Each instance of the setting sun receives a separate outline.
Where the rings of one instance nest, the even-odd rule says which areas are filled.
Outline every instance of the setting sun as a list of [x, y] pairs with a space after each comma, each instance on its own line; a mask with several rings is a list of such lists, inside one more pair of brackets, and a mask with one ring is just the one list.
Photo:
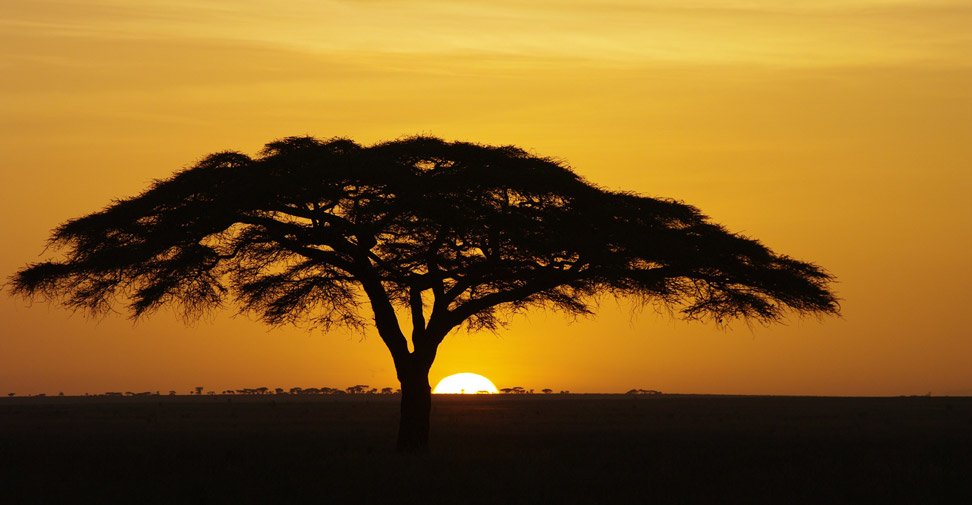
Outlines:
[[444, 378], [437, 384], [433, 391], [433, 394], [494, 394], [499, 392], [492, 382], [484, 376], [473, 373], [457, 373]]

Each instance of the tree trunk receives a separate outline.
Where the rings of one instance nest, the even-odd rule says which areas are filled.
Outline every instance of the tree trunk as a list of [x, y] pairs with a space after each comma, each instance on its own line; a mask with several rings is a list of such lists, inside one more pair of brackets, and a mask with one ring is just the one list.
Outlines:
[[429, 449], [430, 415], [431, 409], [431, 389], [428, 378], [428, 370], [423, 367], [413, 367], [417, 370], [409, 370], [400, 376], [402, 396], [401, 401], [401, 414], [397, 445], [398, 452], [405, 453], [426, 453]]

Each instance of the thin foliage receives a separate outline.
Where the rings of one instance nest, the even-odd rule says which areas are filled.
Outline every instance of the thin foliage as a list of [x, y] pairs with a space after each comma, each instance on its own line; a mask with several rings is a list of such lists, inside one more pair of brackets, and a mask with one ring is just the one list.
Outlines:
[[12, 291], [33, 298], [57, 299], [67, 306], [101, 314], [122, 301], [135, 318], [166, 305], [177, 305], [188, 320], [231, 301], [271, 325], [307, 322], [325, 328], [337, 325], [361, 329], [366, 323], [368, 302], [411, 312], [414, 327], [435, 329], [439, 340], [451, 329], [464, 324], [470, 330], [496, 330], [513, 314], [541, 305], [575, 316], [592, 314], [601, 294], [677, 310], [687, 319], [777, 321], [788, 311], [804, 314], [838, 314], [838, 300], [829, 287], [834, 278], [819, 266], [775, 253], [756, 240], [727, 231], [686, 203], [602, 189], [582, 179], [560, 160], [535, 156], [513, 146], [490, 146], [415, 136], [365, 147], [342, 138], [291, 137], [269, 143], [255, 159], [237, 152], [215, 153], [167, 179], [157, 180], [141, 195], [114, 202], [101, 211], [68, 221], [54, 230], [49, 244], [60, 256], [29, 265], [11, 278]]

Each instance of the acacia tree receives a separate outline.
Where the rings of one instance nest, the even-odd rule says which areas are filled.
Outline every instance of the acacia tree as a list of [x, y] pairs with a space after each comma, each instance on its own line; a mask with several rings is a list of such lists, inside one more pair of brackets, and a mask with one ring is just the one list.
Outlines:
[[[398, 449], [418, 452], [427, 448], [431, 399], [428, 375], [441, 341], [455, 328], [495, 330], [510, 315], [539, 305], [574, 315], [592, 314], [591, 300], [603, 294], [665, 304], [691, 319], [777, 321], [788, 309], [800, 313], [837, 313], [838, 305], [829, 285], [833, 278], [817, 266], [774, 253], [757, 241], [726, 231], [691, 206], [675, 201], [601, 189], [588, 183], [562, 163], [509, 146], [497, 147], [416, 137], [364, 147], [346, 139], [292, 137], [269, 143], [256, 158], [232, 151], [213, 154], [134, 197], [114, 202], [102, 211], [65, 222], [53, 231], [50, 241], [61, 256], [25, 267], [12, 278], [12, 291], [33, 298], [60, 299], [67, 307], [102, 313], [123, 302], [135, 319], [165, 304], [179, 305], [189, 319], [229, 301], [272, 325], [304, 321], [325, 329], [337, 325], [363, 329], [370, 318], [392, 356], [402, 392]], [[409, 336], [401, 323], [410, 318]]]

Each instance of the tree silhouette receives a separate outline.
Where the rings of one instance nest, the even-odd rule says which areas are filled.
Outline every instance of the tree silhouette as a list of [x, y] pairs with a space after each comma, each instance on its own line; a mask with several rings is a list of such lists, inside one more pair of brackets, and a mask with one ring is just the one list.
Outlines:
[[656, 390], [636, 389], [631, 389], [624, 394], [631, 395], [646, 395], [655, 396], [663, 394]]
[[352, 394], [363, 394], [368, 392], [370, 386], [366, 385], [362, 385], [357, 385], [351, 386], [346, 389], [347, 393]]
[[[59, 298], [66, 306], [101, 314], [123, 299], [134, 318], [167, 304], [176, 304], [190, 320], [230, 299], [271, 325], [304, 321], [325, 329], [338, 325], [361, 328], [369, 315], [392, 357], [403, 392], [398, 447], [405, 452], [427, 449], [431, 399], [428, 375], [440, 343], [455, 327], [496, 330], [510, 315], [534, 307], [551, 307], [572, 315], [592, 314], [591, 300], [603, 294], [661, 303], [679, 310], [687, 318], [778, 320], [788, 309], [800, 313], [836, 313], [839, 305], [828, 287], [831, 277], [817, 266], [774, 253], [757, 241], [726, 231], [691, 206], [675, 201], [606, 190], [590, 185], [561, 162], [532, 155], [514, 146], [494, 147], [419, 136], [365, 147], [346, 139], [292, 137], [269, 143], [256, 158], [236, 152], [218, 152], [165, 180], [156, 181], [146, 192], [58, 226], [49, 242], [63, 253], [59, 259], [32, 264], [12, 277], [12, 290], [29, 297]], [[407, 337], [400, 319], [411, 318], [411, 333]]]

